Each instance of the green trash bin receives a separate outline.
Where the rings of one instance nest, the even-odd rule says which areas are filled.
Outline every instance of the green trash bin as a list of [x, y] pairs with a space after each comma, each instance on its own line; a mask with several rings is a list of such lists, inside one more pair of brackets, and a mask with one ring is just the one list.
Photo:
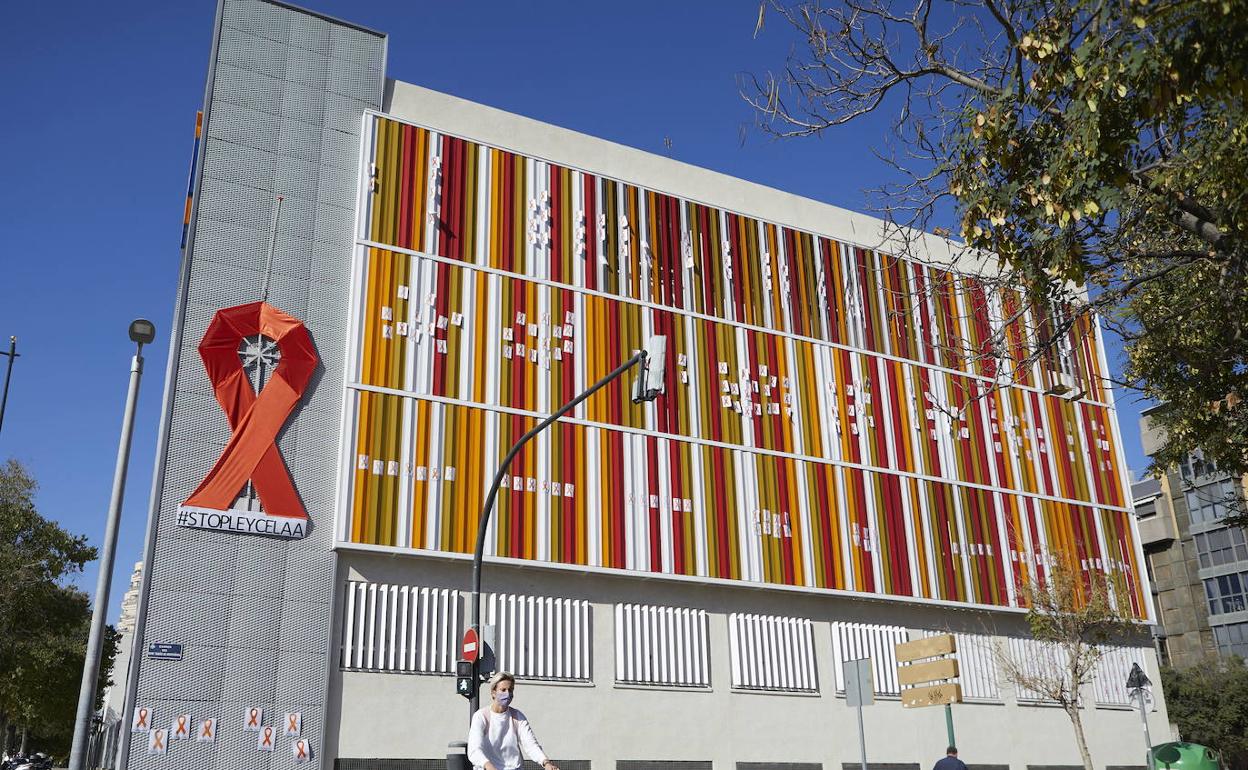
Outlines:
[[1157, 745], [1151, 748], [1152, 761], [1154, 770], [1222, 770], [1217, 752], [1210, 748], [1199, 744], [1187, 742], [1170, 742]]

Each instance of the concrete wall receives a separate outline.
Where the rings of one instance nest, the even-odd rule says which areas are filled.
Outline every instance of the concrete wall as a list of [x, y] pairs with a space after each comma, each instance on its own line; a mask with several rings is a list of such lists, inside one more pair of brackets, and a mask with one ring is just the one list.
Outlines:
[[[288, 739], [280, 741], [272, 753], [257, 751], [256, 733], [242, 732], [244, 708], [264, 707], [268, 724], [277, 724], [285, 711], [299, 711], [320, 765], [329, 656], [327, 631], [332, 613], [334, 555], [331, 549], [336, 455], [341, 409], [351, 237], [361, 114], [380, 105], [384, 84], [385, 36], [265, 0], [223, 0], [219, 3], [205, 103], [205, 125], [188, 247], [183, 261], [147, 545], [145, 582], [135, 645], [142, 652], [148, 642], [183, 643], [183, 661], [137, 659], [137, 683], [127, 702], [154, 709], [156, 727], [167, 727], [177, 714], [220, 719], [216, 744], [177, 741], [166, 755], [149, 755], [143, 733], [134, 740], [127, 765], [132, 768], [218, 768], [226, 770], [294, 765]], [[313, 524], [306, 539], [292, 541], [177, 527], [177, 508], [214, 465], [231, 433], [196, 350], [212, 316], [220, 309], [261, 300], [273, 209], [278, 195], [285, 197], [277, 227], [268, 302], [305, 322], [321, 361], [306, 394], [278, 437], [278, 445]]]
[[[817, 762], [830, 769], [858, 759], [856, 715], [835, 692], [829, 620], [898, 624], [911, 628], [1014, 635], [1023, 633], [1024, 621], [1019, 613], [989, 613], [724, 586], [696, 586], [668, 581], [489, 565], [485, 571], [483, 590], [589, 599], [593, 606], [592, 684], [520, 682], [515, 705], [528, 714], [544, 747], [555, 760], [589, 760], [598, 770], [613, 769], [617, 760], [711, 760], [717, 770], [731, 770], [736, 762]], [[468, 701], [455, 694], [452, 677], [336, 671], [331, 684], [331, 701], [339, 705], [335, 750], [340, 758], [440, 758], [450, 740], [464, 740]], [[615, 685], [612, 606], [623, 601], [709, 609], [712, 687], [700, 690]], [[1001, 704], [969, 703], [954, 705], [955, 728], [964, 761], [1008, 766], [1080, 764], [1069, 720], [1058, 707], [1018, 705], [1009, 685], [1003, 685]], [[812, 618], [815, 622], [819, 693], [791, 694], [734, 690], [731, 685], [726, 615], [734, 611]], [[870, 762], [917, 762], [925, 766], [943, 754], [946, 737], [942, 708], [903, 709], [897, 699], [882, 698], [863, 711]], [[470, 566], [461, 560], [386, 556], [340, 551], [341, 580], [355, 579], [467, 590]], [[1083, 718], [1096, 766], [1142, 765], [1143, 743], [1138, 712], [1088, 706]], [[1159, 682], [1156, 657], [1145, 634], [1134, 640], [1149, 678]], [[1158, 743], [1170, 733], [1163, 703], [1149, 714], [1150, 730]]]

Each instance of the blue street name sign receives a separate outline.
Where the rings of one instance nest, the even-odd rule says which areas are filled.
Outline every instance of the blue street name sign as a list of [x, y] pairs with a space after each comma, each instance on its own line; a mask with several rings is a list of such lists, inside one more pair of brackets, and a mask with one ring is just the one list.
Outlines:
[[151, 659], [174, 660], [182, 661], [183, 655], [183, 645], [179, 643], [149, 643], [148, 656]]

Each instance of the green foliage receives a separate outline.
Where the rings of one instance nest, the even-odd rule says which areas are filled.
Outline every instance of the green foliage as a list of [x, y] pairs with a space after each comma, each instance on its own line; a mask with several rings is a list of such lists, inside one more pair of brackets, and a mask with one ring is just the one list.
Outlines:
[[885, 216], [912, 213], [904, 224], [927, 228], [950, 204], [966, 246], [1002, 257], [1013, 281], [1038, 301], [1070, 303], [1076, 313], [1097, 314], [1126, 341], [1125, 381], [1151, 399], [1171, 406], [1158, 423], [1167, 433], [1157, 470], [1199, 448], [1224, 471], [1248, 473], [1248, 184], [1248, 0], [990, 0], [970, 5], [918, 0], [842, 0], [825, 8], [813, 3], [770, 3], [802, 36], [781, 80], [770, 76], [753, 99], [767, 130], [786, 136], [814, 134], [854, 120], [882, 105], [902, 103], [894, 132], [905, 149], [897, 166], [911, 181], [882, 191]]
[[1184, 740], [1208, 746], [1220, 751], [1225, 770], [1248, 770], [1248, 669], [1241, 658], [1210, 660], [1185, 669], [1163, 668], [1161, 675], [1169, 716], [1178, 727]]
[[[83, 537], [75, 536], [40, 515], [34, 505], [35, 482], [17, 462], [11, 461], [0, 468], [0, 573], [6, 577], [0, 584], [0, 720], [27, 729], [38, 741], [33, 748], [55, 754], [67, 754], [73, 727], [90, 619], [87, 595], [63, 583], [97, 555]], [[102, 682], [107, 682], [116, 648], [116, 634], [111, 629], [105, 640]]]

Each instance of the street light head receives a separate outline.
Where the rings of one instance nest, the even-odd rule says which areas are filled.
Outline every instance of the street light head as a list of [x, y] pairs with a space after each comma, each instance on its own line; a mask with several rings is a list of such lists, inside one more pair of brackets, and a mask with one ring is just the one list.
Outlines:
[[645, 346], [645, 356], [642, 361], [642, 365], [635, 381], [632, 399], [634, 403], [640, 403], [646, 401], [652, 401], [664, 391], [666, 364], [666, 335], [655, 335], [648, 339]]
[[155, 340], [155, 328], [153, 323], [145, 319], [137, 319], [132, 321], [129, 327], [129, 338], [140, 345], [149, 344]]

